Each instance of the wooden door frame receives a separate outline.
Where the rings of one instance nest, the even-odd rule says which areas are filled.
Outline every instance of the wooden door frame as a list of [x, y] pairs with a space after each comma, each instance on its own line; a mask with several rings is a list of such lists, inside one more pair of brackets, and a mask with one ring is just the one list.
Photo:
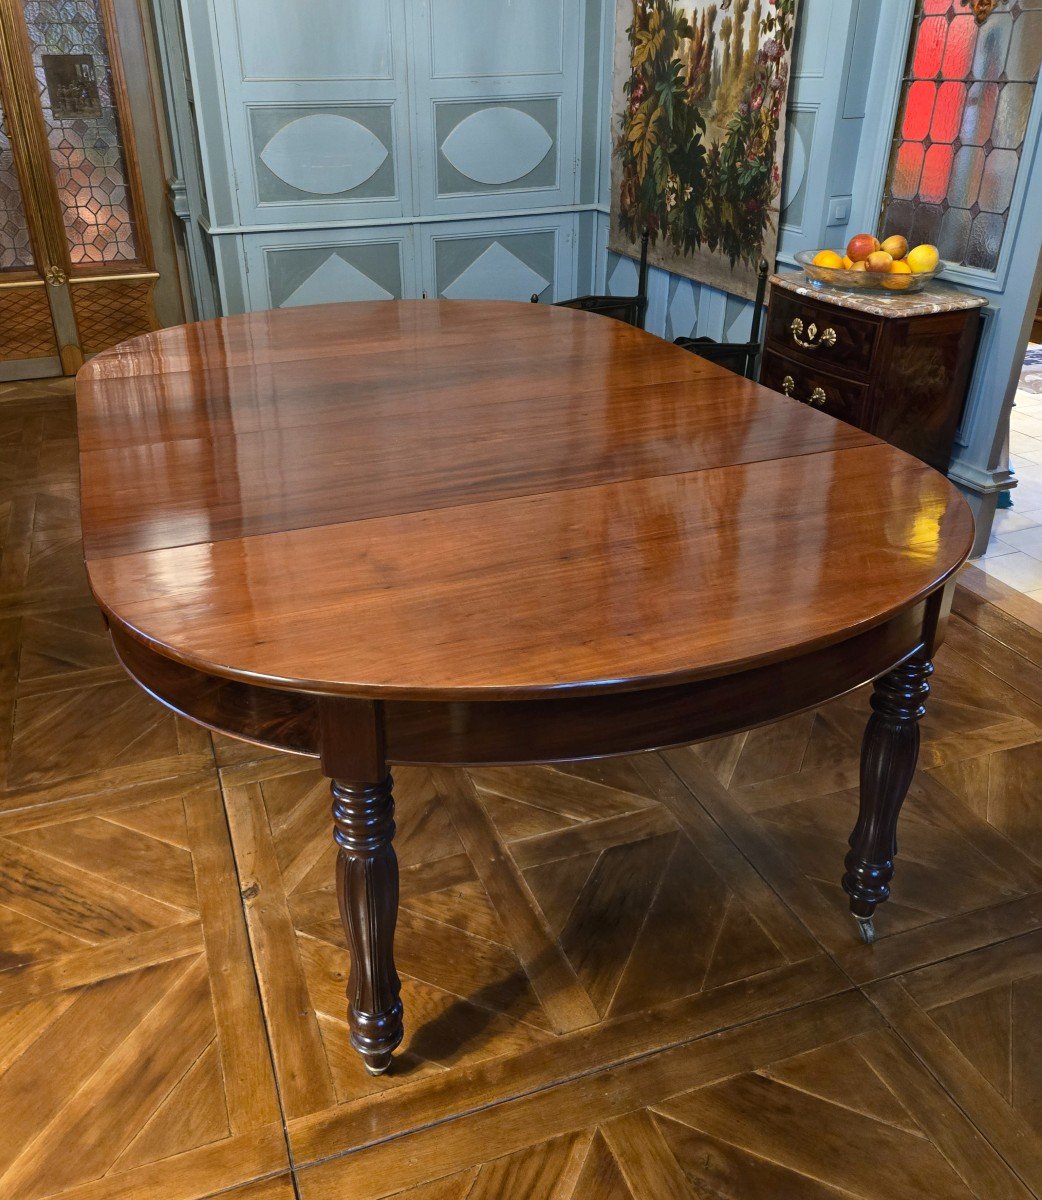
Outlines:
[[[57, 186], [28, 34], [19, 0], [0, 0], [0, 75], [6, 77], [4, 102], [39, 279], [45, 280], [62, 370], [72, 375], [82, 363], [84, 357], [71, 289], [133, 280], [153, 287], [149, 301], [157, 324], [176, 324], [184, 319], [177, 261], [164, 195], [160, 137], [143, 15], [135, 0], [98, 0], [107, 46], [128, 196], [135, 217], [136, 257], [133, 261], [73, 265]], [[149, 171], [153, 186], [146, 189], [142, 169]], [[28, 286], [39, 286], [37, 280], [29, 278]], [[155, 289], [160, 278], [165, 286]]]
[[[19, 32], [22, 28], [22, 17], [14, 8], [14, 0], [0, 0], [0, 89], [25, 216], [32, 246], [35, 266], [31, 271], [17, 273], [21, 278], [4, 280], [10, 286], [45, 286], [60, 363], [59, 373], [68, 371], [74, 360], [69, 356], [69, 347], [76, 345], [76, 327], [68, 294], [54, 295], [57, 290], [49, 281], [64, 276], [67, 263], [67, 250], [63, 227], [57, 230], [48, 218], [55, 204], [55, 190], [52, 178], [45, 178], [38, 167], [42, 160], [50, 170], [50, 152], [44, 135], [41, 147], [42, 123], [34, 118], [39, 103], [34, 99], [35, 79], [30, 58], [26, 77], [26, 55]], [[14, 360], [16, 375], [32, 369], [33, 360]]]

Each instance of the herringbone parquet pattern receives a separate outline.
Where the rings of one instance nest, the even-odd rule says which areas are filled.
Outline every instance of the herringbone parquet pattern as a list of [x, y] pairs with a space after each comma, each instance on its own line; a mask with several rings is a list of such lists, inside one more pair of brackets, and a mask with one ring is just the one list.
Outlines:
[[397, 948], [406, 1006], [407, 1037], [391, 1074], [371, 1080], [347, 1047], [343, 995], [348, 963], [336, 907], [327, 787], [312, 764], [215, 738], [170, 715], [127, 682], [112, 657], [79, 560], [74, 427], [67, 383], [0, 385], [0, 1114], [0, 1196], [21, 1200], [377, 1200], [761, 1200], [1021, 1200], [1042, 1196], [1042, 1056], [1036, 1031], [1042, 984], [1042, 611], [1002, 598], [968, 574], [938, 667], [918, 778], [905, 811], [894, 899], [881, 912], [876, 946], [858, 944], [836, 881], [854, 813], [864, 694], [762, 730], [685, 750], [575, 767], [396, 771], [402, 899]]

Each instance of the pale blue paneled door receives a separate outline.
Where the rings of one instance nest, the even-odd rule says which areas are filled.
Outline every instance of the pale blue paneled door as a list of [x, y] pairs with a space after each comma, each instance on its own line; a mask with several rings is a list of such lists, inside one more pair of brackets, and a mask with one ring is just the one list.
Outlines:
[[207, 207], [199, 216], [213, 253], [222, 310], [412, 296], [550, 298], [576, 290], [579, 214], [597, 199], [581, 195], [580, 166], [583, 120], [598, 120], [598, 76], [589, 72], [583, 44], [587, 27], [600, 31], [601, 0], [309, 0], [306, 14], [277, 0], [185, 0], [187, 58], [200, 117], [198, 130]]
[[494, 5], [482, 0], [421, 0], [415, 10], [412, 44], [416, 47], [413, 101], [418, 192], [422, 210], [441, 216], [498, 212], [527, 212], [524, 220], [426, 224], [419, 230], [424, 278], [433, 294], [450, 298], [527, 299], [531, 294], [548, 295], [558, 277], [566, 290], [573, 275], [574, 218], [565, 213], [578, 202], [578, 128], [580, 87], [581, 5], [569, 0], [508, 0]]

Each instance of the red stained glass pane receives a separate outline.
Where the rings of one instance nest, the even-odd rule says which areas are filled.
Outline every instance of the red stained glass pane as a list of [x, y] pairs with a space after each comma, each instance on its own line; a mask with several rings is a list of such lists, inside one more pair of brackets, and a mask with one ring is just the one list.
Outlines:
[[959, 82], [945, 82], [938, 88], [931, 131], [931, 137], [938, 142], [951, 142], [955, 137], [960, 127], [965, 101], [967, 84]]
[[937, 87], [934, 83], [916, 82], [910, 85], [908, 89], [904, 119], [902, 127], [902, 138], [913, 141], [921, 140], [929, 134]]
[[950, 145], [932, 145], [926, 153], [919, 189], [919, 197], [924, 203], [939, 203], [947, 195], [953, 160], [953, 151]]
[[995, 270], [1005, 234], [1005, 222], [1019, 171], [1029, 115], [1035, 102], [1042, 51], [1042, 0], [1005, 0], [978, 25], [969, 0], [915, 0], [899, 122], [894, 138], [884, 210], [888, 223], [914, 241], [932, 241], [942, 246], [943, 257], [977, 268]]
[[945, 78], [954, 80], [963, 79], [969, 76], [976, 46], [978, 28], [975, 18], [970, 15], [956, 17], [949, 26], [941, 70]]
[[911, 199], [916, 195], [924, 161], [925, 150], [921, 144], [914, 142], [906, 142], [899, 149], [896, 158], [891, 185], [891, 194], [895, 199]]
[[947, 31], [947, 21], [940, 17], [928, 17], [922, 21], [917, 39], [913, 62], [913, 75], [918, 78], [933, 78], [940, 72]]

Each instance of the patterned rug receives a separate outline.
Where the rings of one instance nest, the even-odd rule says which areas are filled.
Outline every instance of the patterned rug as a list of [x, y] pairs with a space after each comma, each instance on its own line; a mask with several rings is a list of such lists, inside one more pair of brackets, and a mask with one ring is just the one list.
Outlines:
[[1036, 395], [1042, 394], [1042, 345], [1029, 344], [1021, 373], [1019, 389]]

